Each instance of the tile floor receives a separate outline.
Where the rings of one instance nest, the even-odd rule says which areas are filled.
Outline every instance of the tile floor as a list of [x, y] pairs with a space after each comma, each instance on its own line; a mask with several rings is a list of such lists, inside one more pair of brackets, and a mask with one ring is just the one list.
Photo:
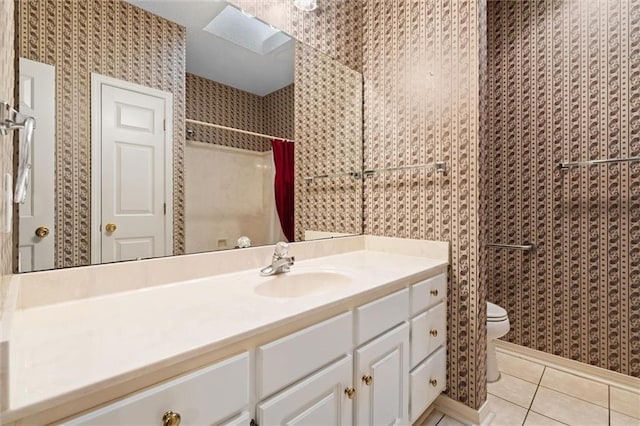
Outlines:
[[[609, 385], [504, 353], [498, 352], [498, 364], [502, 375], [499, 381], [488, 384], [488, 398], [495, 416], [492, 426], [547, 426], [561, 425], [584, 426], [640, 426], [640, 388], [637, 393]], [[422, 426], [462, 426], [463, 424], [437, 411], [428, 417]]]

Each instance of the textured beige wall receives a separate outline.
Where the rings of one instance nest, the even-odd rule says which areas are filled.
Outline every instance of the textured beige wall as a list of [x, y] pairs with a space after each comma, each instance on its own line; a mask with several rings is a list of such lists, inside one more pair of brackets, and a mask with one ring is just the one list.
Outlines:
[[56, 66], [56, 249], [55, 264], [57, 268], [90, 264], [91, 203], [91, 180], [90, 93], [92, 72], [173, 93], [174, 110], [174, 254], [184, 253], [184, 193], [183, 176], [186, 44], [186, 34], [183, 27], [119, 0], [81, 0], [65, 1], [23, 0], [20, 4], [19, 48], [21, 57]]
[[539, 0], [518, 2], [496, 1], [489, 4], [490, 133], [492, 154], [488, 173], [491, 178], [491, 216], [492, 234], [496, 241], [511, 243], [534, 242], [538, 248], [530, 254], [502, 251], [492, 251], [489, 299], [507, 308], [512, 326], [506, 339], [518, 344], [633, 376], [640, 375], [640, 163], [578, 168], [561, 172], [556, 167], [562, 161], [640, 156], [640, 0], [566, 1]]
[[376, 2], [364, 2], [363, 42], [364, 106], [364, 167], [388, 167], [446, 161], [448, 170], [444, 175], [425, 170], [384, 174], [366, 179], [364, 191], [365, 234], [447, 241], [451, 242], [451, 263], [448, 296], [448, 396], [477, 409], [486, 399], [486, 310], [485, 225], [482, 220], [484, 194], [480, 178], [482, 149], [480, 134], [480, 78], [483, 42], [481, 31], [485, 18], [485, 5], [483, 0], [438, 0], [430, 1], [389, 0]]

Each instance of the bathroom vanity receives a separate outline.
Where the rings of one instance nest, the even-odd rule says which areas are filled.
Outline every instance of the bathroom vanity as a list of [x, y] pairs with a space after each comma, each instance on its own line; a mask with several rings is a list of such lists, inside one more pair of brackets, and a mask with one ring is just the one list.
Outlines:
[[[92, 294], [86, 281], [80, 290], [76, 279], [91, 279], [91, 268], [69, 270], [77, 275], [58, 281], [66, 271], [58, 271], [14, 277], [22, 280], [10, 326], [9, 407], [2, 415], [2, 424], [134, 424], [138, 425], [217, 424], [348, 424], [411, 424], [417, 420], [446, 386], [446, 307], [448, 248], [446, 243], [363, 236], [332, 240], [291, 244], [290, 252], [298, 259], [289, 273], [272, 277], [259, 277], [257, 266], [269, 261], [272, 247], [100, 266], [104, 274], [122, 280], [110, 290], [101, 285], [101, 294]], [[35, 288], [46, 281], [60, 291], [35, 297]], [[142, 278], [135, 288], [123, 289], [126, 273]], [[171, 279], [181, 274], [174, 270], [180, 262], [185, 280]], [[156, 268], [166, 268], [165, 283]]]

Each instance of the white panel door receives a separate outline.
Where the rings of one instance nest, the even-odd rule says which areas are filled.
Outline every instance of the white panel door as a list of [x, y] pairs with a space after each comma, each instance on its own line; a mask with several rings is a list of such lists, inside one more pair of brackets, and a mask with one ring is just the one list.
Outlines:
[[409, 394], [409, 326], [406, 322], [369, 343], [356, 350], [356, 371], [355, 377], [357, 393], [355, 424], [360, 425], [403, 425], [408, 424]]
[[261, 403], [257, 407], [258, 425], [306, 425], [311, 426], [328, 425], [351, 425], [353, 420], [352, 415], [352, 401], [345, 392], [351, 385], [353, 368], [352, 363], [352, 357], [348, 355], [296, 385], [290, 387], [271, 398]]
[[[31, 146], [30, 158], [31, 166], [31, 178], [25, 202], [19, 205], [19, 251], [20, 255], [19, 270], [25, 272], [42, 270], [54, 268], [55, 225], [54, 220], [55, 202], [54, 198], [55, 142], [55, 67], [42, 63], [20, 58], [20, 75], [19, 84], [20, 112], [35, 117], [36, 125]], [[20, 138], [24, 137], [21, 131]]]
[[101, 263], [167, 255], [165, 248], [165, 194], [166, 176], [169, 172], [166, 168], [165, 123], [166, 99], [102, 83], [101, 88], [101, 168]]

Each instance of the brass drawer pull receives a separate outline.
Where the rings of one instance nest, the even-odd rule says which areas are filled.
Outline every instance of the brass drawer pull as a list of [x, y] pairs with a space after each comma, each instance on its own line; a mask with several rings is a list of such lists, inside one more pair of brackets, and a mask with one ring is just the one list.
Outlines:
[[362, 381], [368, 386], [372, 384], [373, 379], [371, 375], [366, 375], [362, 377]]
[[438, 385], [438, 381], [436, 379], [432, 379], [431, 378], [430, 383], [433, 387], [436, 387]]
[[435, 329], [434, 329], [430, 331], [430, 333], [433, 337], [437, 337], [438, 333], [439, 332]]
[[353, 398], [354, 400], [355, 394], [356, 392], [354, 388], [350, 387], [347, 387], [344, 392], [347, 397], [352, 400]]
[[167, 411], [169, 412], [165, 412], [163, 416], [162, 421], [163, 426], [179, 426], [181, 421], [181, 417], [180, 414], [172, 411]]
[[430, 293], [432, 296], [438, 296], [438, 292], [439, 293], [437, 289], [433, 290], [431, 290]]

